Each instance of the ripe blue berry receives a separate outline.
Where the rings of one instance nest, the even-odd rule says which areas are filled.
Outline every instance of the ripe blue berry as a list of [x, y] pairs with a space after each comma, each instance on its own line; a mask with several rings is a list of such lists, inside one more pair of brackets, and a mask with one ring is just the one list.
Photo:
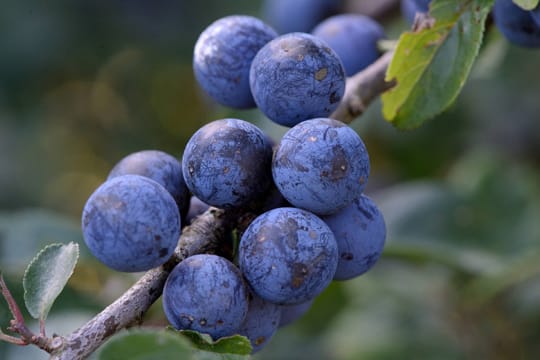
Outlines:
[[334, 275], [338, 260], [337, 245], [333, 234], [327, 225], [319, 218], [310, 212], [295, 208], [277, 208], [264, 213], [253, 220], [241, 237], [238, 256], [240, 268], [255, 294], [266, 300], [278, 304], [297, 304], [311, 300], [323, 291], [330, 283]]
[[186, 214], [189, 200], [189, 191], [185, 184], [182, 173], [181, 164], [176, 158], [162, 151], [154, 150], [142, 150], [128, 155], [119, 161], [113, 168], [108, 175], [108, 179], [123, 175], [130, 174], [145, 176], [154, 180], [163, 186], [173, 197], [182, 213]]
[[198, 82], [205, 92], [216, 101], [223, 105], [235, 108], [245, 108], [256, 107], [249, 86], [249, 72], [252, 60], [261, 47], [277, 36], [277, 32], [256, 17], [236, 15], [222, 18], [209, 25], [200, 35], [195, 45], [193, 61], [194, 72]]
[[244, 320], [248, 310], [248, 290], [240, 272], [230, 261], [217, 255], [202, 254], [189, 257], [178, 264], [170, 274], [165, 284], [163, 292], [163, 308], [168, 321], [178, 330], [193, 330], [208, 334], [214, 339], [235, 334]]
[[281, 34], [293, 32], [310, 32], [314, 27], [318, 23], [329, 16], [339, 12], [342, 0], [264, 0], [262, 9], [263, 17]]
[[124, 175], [110, 179], [97, 188], [87, 201], [84, 207], [82, 217], [82, 228], [85, 242], [94, 256], [106, 265], [115, 270], [127, 272], [145, 271], [163, 264], [171, 257], [180, 236], [180, 218], [177, 206], [173, 198], [165, 188], [155, 181], [139, 175]]
[[224, 208], [240, 207], [247, 205], [266, 191], [271, 183], [271, 167], [272, 149], [268, 141], [268, 137], [258, 128], [252, 124], [242, 120], [234, 119], [222, 119], [211, 122], [199, 129], [189, 140], [184, 151], [182, 163], [184, 178], [190, 191], [202, 201], [212, 206]]
[[384, 247], [386, 236], [386, 229], [383, 216], [376, 205], [369, 197], [362, 195], [359, 199], [355, 200], [351, 205], [337, 213], [323, 218], [323, 219], [332, 230], [335, 236], [339, 251], [339, 260], [337, 269], [333, 280], [347, 280], [359, 276], [371, 269], [380, 257]]
[[496, 0], [493, 9], [493, 14], [495, 25], [507, 39], [509, 41], [514, 44], [525, 47], [540, 47], [540, 28], [531, 15], [531, 11], [525, 11], [515, 4], [514, 4], [512, 0]]
[[278, 146], [274, 155], [272, 166], [273, 177], [276, 185], [285, 198], [294, 206], [305, 209], [320, 215], [325, 215], [334, 213], [347, 206], [355, 199], [360, 196], [368, 180], [370, 166], [368, 154], [364, 143], [355, 131], [340, 121], [324, 118], [318, 118], [302, 122], [285, 133]]
[[269, 302], [262, 299], [256, 295], [250, 293], [249, 308], [245, 319], [238, 333], [241, 335], [245, 336], [249, 339], [253, 349], [253, 353], [260, 351], [270, 340], [276, 331], [280, 322], [281, 310], [281, 306]]
[[336, 53], [340, 58], [343, 64], [347, 76], [350, 76], [364, 69], [376, 60], [380, 55], [377, 42], [385, 37], [384, 31], [381, 25], [370, 17], [357, 14], [344, 14], [331, 17], [318, 24], [313, 30], [312, 34], [324, 40]]
[[345, 73], [341, 61], [335, 52], [322, 40], [309, 34], [301, 33], [290, 33], [279, 37], [266, 44], [257, 54], [253, 60], [250, 72], [250, 87], [256, 103], [259, 108], [268, 118], [277, 123], [286, 126], [293, 126], [301, 121], [316, 117], [325, 117], [330, 115], [337, 107], [343, 96], [345, 88]]

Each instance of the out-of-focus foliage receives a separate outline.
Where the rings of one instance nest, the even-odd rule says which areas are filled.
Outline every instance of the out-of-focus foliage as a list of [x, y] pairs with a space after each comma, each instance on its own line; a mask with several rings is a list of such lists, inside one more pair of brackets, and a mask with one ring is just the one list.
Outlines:
[[[379, 101], [352, 125], [364, 139], [370, 155], [372, 171], [366, 193], [376, 201], [387, 219], [389, 241], [380, 261], [370, 272], [352, 281], [335, 283], [317, 299], [304, 319], [279, 331], [267, 347], [254, 357], [261, 359], [392, 359], [537, 358], [540, 353], [540, 220], [540, 71], [540, 51], [522, 49], [507, 43], [491, 26], [471, 75], [456, 103], [449, 110], [414, 131], [400, 132], [381, 118]], [[257, 111], [235, 111], [218, 106], [204, 97], [194, 82], [191, 66], [192, 49], [198, 34], [215, 18], [234, 13], [259, 15], [260, 2], [243, 0], [234, 2], [165, 0], [71, 1], [4, 0], [0, 13], [0, 268], [19, 303], [23, 305], [22, 280], [24, 268], [41, 247], [54, 242], [81, 244], [81, 258], [73, 275], [46, 320], [48, 333], [64, 334], [76, 328], [129, 287], [138, 274], [121, 274], [107, 269], [87, 254], [80, 232], [80, 212], [88, 196], [103, 181], [115, 162], [132, 151], [156, 148], [179, 157], [189, 136], [204, 123], [223, 117], [236, 117], [255, 122], [277, 140], [285, 129], [272, 124]], [[47, 355], [31, 347], [21, 348], [0, 343], [0, 359], [46, 359]], [[384, 18], [389, 37], [394, 38], [407, 27], [398, 12]], [[166, 323], [159, 301], [147, 315], [145, 324], [163, 328]], [[10, 315], [3, 301], [0, 306], [0, 326], [5, 329]]]

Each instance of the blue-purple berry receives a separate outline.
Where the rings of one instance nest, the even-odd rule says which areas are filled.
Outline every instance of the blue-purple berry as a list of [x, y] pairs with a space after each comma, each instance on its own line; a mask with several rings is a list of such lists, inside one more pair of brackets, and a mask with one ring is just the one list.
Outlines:
[[302, 122], [285, 133], [280, 142], [275, 152], [272, 165], [273, 178], [277, 187], [286, 199], [294, 206], [305, 209], [320, 215], [326, 215], [334, 213], [346, 207], [355, 199], [359, 198], [367, 183], [370, 169], [368, 152], [362, 140], [354, 130], [342, 122], [326, 118], [318, 118]]
[[145, 271], [163, 264], [171, 257], [179, 239], [181, 226], [180, 217], [176, 203], [168, 191], [161, 185], [152, 179], [138, 175], [124, 175], [110, 179], [97, 188], [87, 201], [84, 207], [82, 215], [82, 228], [84, 239], [92, 254], [106, 265], [115, 270], [126, 272], [134, 272]]
[[144, 176], [156, 181], [166, 188], [174, 198], [180, 211], [184, 216], [187, 211], [189, 199], [189, 191], [185, 184], [180, 163], [176, 158], [169, 154], [158, 150], [143, 150], [128, 155], [120, 160], [113, 168], [108, 175], [108, 179], [128, 174], [132, 174]]
[[220, 256], [207, 254], [200, 254], [189, 257], [178, 264], [172, 271], [167, 279], [163, 291], [163, 309], [168, 320], [177, 330], [192, 330], [208, 334], [215, 340], [219, 338], [237, 333], [246, 316], [248, 309], [248, 290], [240, 272], [236, 266], [228, 260]]
[[321, 21], [327, 17], [339, 12], [343, 1], [341, 0], [264, 0], [262, 8], [263, 18], [267, 21], [281, 34], [296, 32], [309, 32]]
[[249, 84], [249, 72], [252, 61], [258, 51], [269, 41], [278, 35], [272, 28], [259, 19], [251, 16], [239, 15], [233, 15], [216, 20], [201, 33], [195, 45], [194, 51], [193, 64], [195, 76], [199, 84], [208, 95], [220, 104], [235, 108], [248, 108], [255, 107]]
[[278, 304], [298, 304], [311, 300], [321, 293], [330, 283], [335, 273], [338, 259], [338, 252], [337, 245], [331, 230], [319, 217], [307, 211], [296, 208], [276, 208], [262, 214], [253, 220], [241, 237], [238, 256], [239, 266], [254, 293], [267, 301]]
[[255, 125], [239, 119], [222, 119], [211, 122], [199, 129], [190, 139], [185, 148], [182, 161], [183, 174], [187, 186], [191, 192], [206, 204], [222, 208], [233, 208], [245, 206], [256, 200], [265, 193], [271, 183], [271, 167], [272, 149], [267, 136]]
[[525, 11], [518, 6], [511, 0], [496, 0], [493, 9], [493, 16], [495, 25], [506, 38], [510, 42], [516, 45], [533, 48], [540, 47], [540, 26], [536, 23], [531, 15], [532, 11]]
[[384, 248], [386, 237], [386, 228], [384, 218], [382, 214], [376, 205], [369, 197], [362, 195], [360, 198], [355, 200], [351, 205], [337, 213], [323, 218], [323, 219], [332, 230], [335, 236], [339, 251], [339, 260], [337, 269], [333, 280], [348, 280], [363, 274], [372, 268], [379, 259]]
[[290, 33], [279, 37], [271, 41], [260, 50], [253, 60], [250, 72], [250, 83], [252, 94], [259, 109], [270, 119], [278, 124], [291, 127], [302, 121], [312, 118], [329, 116], [338, 106], [344, 94], [346, 77], [342, 63], [337, 54], [322, 40], [312, 35], [304, 33]]
[[249, 339], [253, 349], [252, 353], [256, 353], [266, 346], [276, 331], [280, 323], [281, 310], [281, 306], [269, 302], [250, 292], [249, 308], [245, 319], [238, 332], [241, 335], [245, 336]]
[[385, 34], [381, 25], [376, 21], [370, 17], [358, 14], [343, 14], [330, 17], [319, 24], [312, 30], [312, 34], [324, 40], [338, 55], [342, 62], [347, 76], [350, 76], [362, 70], [374, 62], [381, 54], [378, 47], [378, 41], [385, 38]]

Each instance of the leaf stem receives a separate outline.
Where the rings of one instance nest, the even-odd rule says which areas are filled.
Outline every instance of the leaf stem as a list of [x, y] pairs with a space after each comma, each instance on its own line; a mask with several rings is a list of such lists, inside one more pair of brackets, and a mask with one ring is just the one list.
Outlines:
[[4, 333], [0, 330], [0, 340], [11, 343], [17, 345], [24, 346], [29, 344], [23, 340], [23, 339], [8, 335]]
[[2, 295], [6, 301], [8, 305], [10, 311], [13, 316], [15, 321], [19, 324], [25, 324], [24, 318], [16, 302], [6, 284], [3, 277], [3, 273], [0, 273], [0, 287]]

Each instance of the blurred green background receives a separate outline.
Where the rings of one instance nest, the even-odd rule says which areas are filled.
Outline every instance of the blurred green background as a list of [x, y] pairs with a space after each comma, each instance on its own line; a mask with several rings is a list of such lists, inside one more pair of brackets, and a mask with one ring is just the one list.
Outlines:
[[[374, 103], [366, 114], [351, 124], [363, 138], [370, 153], [372, 172], [366, 193], [382, 208], [388, 227], [387, 246], [381, 260], [370, 273], [351, 281], [335, 283], [319, 297], [305, 319], [279, 331], [269, 345], [255, 357], [262, 359], [534, 359], [540, 358], [540, 76], [540, 51], [519, 48], [507, 43], [492, 26], [474, 70], [457, 102], [447, 112], [414, 131], [399, 132], [381, 118], [379, 101]], [[78, 220], [85, 201], [119, 159], [134, 151], [157, 148], [179, 157], [190, 135], [204, 123], [227, 116], [251, 120], [278, 140], [285, 129], [269, 122], [257, 110], [235, 111], [218, 106], [202, 94], [194, 82], [191, 66], [192, 49], [199, 33], [214, 19], [236, 13], [260, 16], [261, 1], [103, 0], [79, 0], [27, 1], [3, 0], [0, 12], [0, 268], [18, 299], [22, 299], [22, 274], [30, 259], [47, 243], [76, 241], [81, 244], [82, 256], [73, 277], [52, 310], [47, 331], [63, 334], [79, 326], [130, 286], [138, 276], [113, 272], [87, 255]], [[36, 349], [0, 344], [1, 359], [38, 359], [47, 357]], [[381, 19], [390, 39], [408, 27], [396, 8]], [[164, 325], [159, 302], [148, 314], [147, 324]], [[0, 304], [0, 324], [4, 330], [10, 318], [4, 301]], [[350, 1], [347, 9], [360, 8], [375, 1]]]

